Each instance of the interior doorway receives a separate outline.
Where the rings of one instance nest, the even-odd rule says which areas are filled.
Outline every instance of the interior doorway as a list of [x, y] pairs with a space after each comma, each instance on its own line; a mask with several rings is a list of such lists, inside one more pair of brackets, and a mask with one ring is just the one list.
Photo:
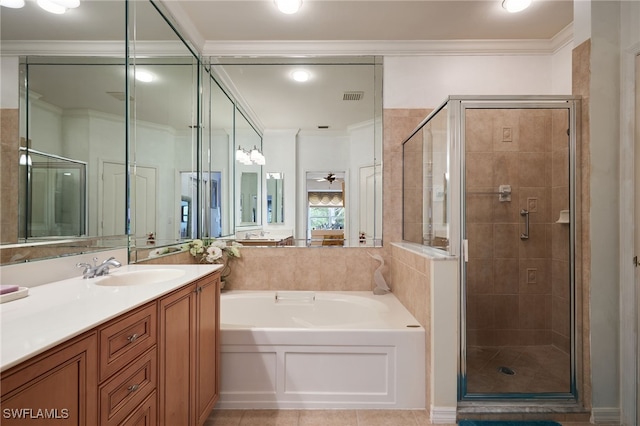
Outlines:
[[136, 166], [136, 172], [131, 177], [131, 212], [127, 212], [125, 201], [126, 176], [127, 172], [124, 163], [103, 162], [103, 177], [101, 181], [102, 189], [101, 205], [98, 212], [101, 226], [99, 235], [107, 236], [125, 234], [127, 233], [127, 220], [131, 220], [129, 233], [137, 239], [146, 241], [150, 234], [156, 235], [156, 226], [157, 172], [155, 168]]

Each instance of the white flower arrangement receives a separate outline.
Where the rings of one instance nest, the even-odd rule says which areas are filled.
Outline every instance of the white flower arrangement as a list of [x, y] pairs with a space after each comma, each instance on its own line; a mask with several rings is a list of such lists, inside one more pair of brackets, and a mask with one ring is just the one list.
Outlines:
[[186, 245], [191, 255], [202, 262], [210, 263], [223, 264], [224, 266], [221, 272], [221, 278], [224, 287], [224, 282], [231, 272], [229, 263], [232, 259], [241, 257], [240, 250], [241, 244], [234, 241], [229, 245], [226, 241], [211, 239], [195, 239]]
[[225, 255], [229, 258], [237, 258], [241, 257], [240, 248], [242, 245], [234, 241], [229, 245], [225, 241], [213, 239], [193, 239], [188, 245], [189, 252], [193, 257], [198, 258], [203, 262], [212, 263], [224, 263], [225, 261], [224, 257]]

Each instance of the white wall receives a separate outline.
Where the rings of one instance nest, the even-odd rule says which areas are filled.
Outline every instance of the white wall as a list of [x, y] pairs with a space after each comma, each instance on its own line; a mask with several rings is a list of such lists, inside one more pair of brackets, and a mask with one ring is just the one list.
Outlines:
[[384, 58], [384, 108], [433, 108], [443, 103], [448, 95], [531, 95], [570, 94], [571, 88], [570, 83], [571, 69], [570, 48], [564, 48], [552, 55], [484, 55], [472, 56], [442, 55], [406, 56], [390, 56]]
[[[104, 161], [124, 164], [125, 155], [124, 151], [125, 129], [122, 117], [89, 110], [62, 110], [44, 102], [37, 100], [31, 102], [33, 122], [38, 124], [30, 129], [33, 149], [86, 162], [88, 170], [87, 180], [88, 228], [89, 235], [98, 235], [98, 212], [100, 192], [100, 175]], [[191, 170], [192, 155], [189, 130], [181, 133], [169, 127], [150, 123], [138, 122], [134, 137], [138, 140], [131, 159], [142, 158], [141, 166], [157, 168], [158, 184], [156, 218], [156, 237], [158, 241], [179, 239], [179, 184], [175, 183], [176, 171], [180, 169]], [[146, 230], [137, 234], [146, 234]], [[182, 149], [186, 145], [190, 149]]]
[[19, 106], [19, 85], [15, 83], [19, 81], [19, 57], [0, 56], [0, 108], [13, 109], [17, 109]]
[[551, 90], [550, 94], [557, 95], [572, 95], [572, 51], [574, 46], [573, 43], [569, 42], [555, 52], [551, 57]]
[[[233, 151], [232, 130], [227, 130], [213, 129], [211, 136], [211, 171], [216, 172], [221, 172], [220, 202], [221, 228], [222, 236], [225, 236], [234, 234], [233, 187], [234, 189], [233, 176], [233, 164], [235, 160], [232, 156], [234, 155]], [[183, 167], [189, 167], [182, 170], [195, 170], [195, 163], [192, 167], [185, 162]]]
[[[266, 164], [263, 168], [263, 173], [274, 172], [278, 172], [283, 173], [284, 179], [283, 183], [284, 195], [284, 223], [278, 224], [267, 224], [267, 218], [266, 203], [262, 213], [263, 217], [264, 231], [277, 232], [281, 230], [294, 230], [296, 225], [296, 197], [298, 186], [303, 186], [303, 181], [296, 179], [296, 161], [297, 155], [296, 136], [299, 129], [282, 129], [280, 130], [265, 130], [263, 134], [263, 153], [266, 159]], [[266, 178], [263, 182], [263, 194], [266, 194]], [[305, 238], [304, 235], [297, 235], [296, 233], [295, 238]]]
[[593, 401], [594, 410], [619, 407], [619, 298], [619, 280], [618, 261], [620, 254], [617, 249], [619, 245], [618, 229], [619, 195], [618, 189], [619, 175], [619, 93], [620, 88], [619, 73], [619, 2], [592, 2], [591, 47], [591, 82], [589, 108], [590, 112], [591, 164], [591, 241], [599, 243], [591, 245], [591, 346]]

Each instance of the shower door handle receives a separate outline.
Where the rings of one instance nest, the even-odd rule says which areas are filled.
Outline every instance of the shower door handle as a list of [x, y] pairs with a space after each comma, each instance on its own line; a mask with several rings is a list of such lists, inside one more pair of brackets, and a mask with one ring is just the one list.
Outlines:
[[520, 210], [520, 215], [524, 217], [525, 221], [525, 232], [521, 233], [520, 237], [522, 240], [529, 239], [529, 211], [525, 209]]

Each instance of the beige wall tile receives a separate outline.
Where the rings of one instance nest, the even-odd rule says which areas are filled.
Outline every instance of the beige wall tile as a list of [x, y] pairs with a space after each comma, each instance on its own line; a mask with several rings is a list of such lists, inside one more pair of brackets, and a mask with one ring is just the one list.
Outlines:
[[19, 139], [19, 109], [0, 109], [0, 183], [2, 187], [3, 195], [0, 201], [0, 237], [2, 243], [16, 243], [18, 240], [18, 202], [19, 172], [18, 155], [20, 142]]

